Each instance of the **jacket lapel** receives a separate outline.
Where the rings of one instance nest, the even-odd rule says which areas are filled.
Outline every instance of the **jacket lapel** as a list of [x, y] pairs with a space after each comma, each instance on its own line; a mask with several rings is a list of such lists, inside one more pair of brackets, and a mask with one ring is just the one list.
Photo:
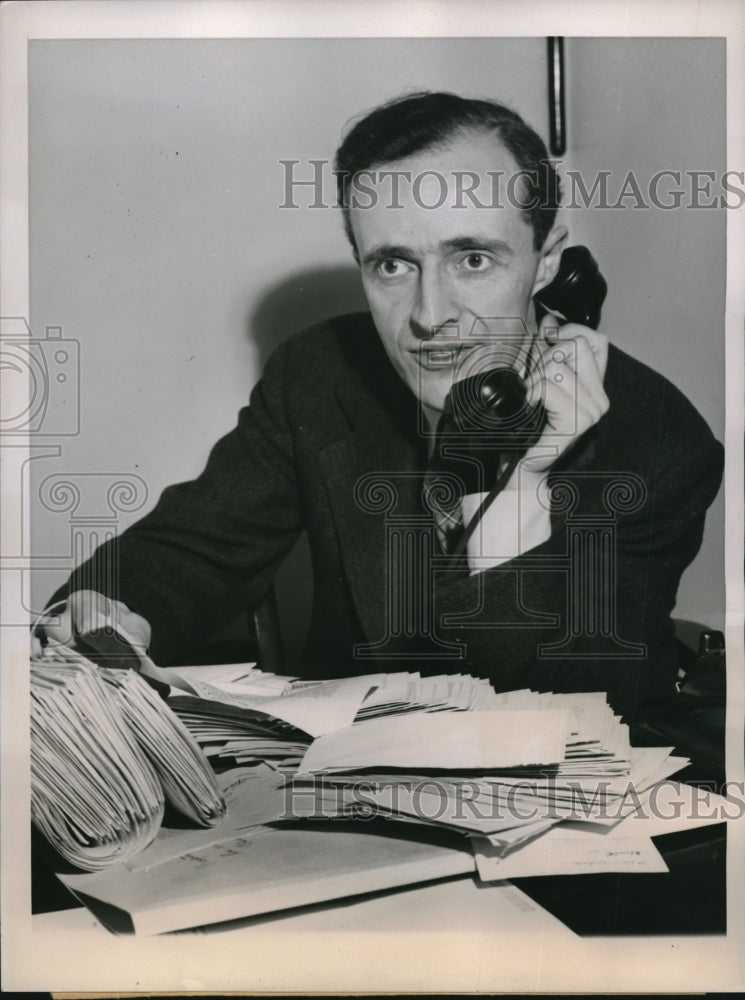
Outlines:
[[390, 528], [393, 524], [421, 525], [421, 491], [426, 444], [417, 432], [418, 408], [415, 401], [402, 384], [390, 383], [389, 409], [384, 409], [374, 397], [351, 393], [346, 388], [337, 390], [337, 400], [347, 419], [348, 432], [324, 448], [319, 457], [329, 505], [337, 533], [345, 573], [362, 629], [369, 642], [373, 644], [385, 637], [388, 623], [391, 562], [388, 549]]

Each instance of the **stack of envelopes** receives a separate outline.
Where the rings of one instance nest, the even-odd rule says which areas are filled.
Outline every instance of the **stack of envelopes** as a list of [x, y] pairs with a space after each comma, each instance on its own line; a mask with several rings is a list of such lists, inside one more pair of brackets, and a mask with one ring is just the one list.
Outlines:
[[487, 680], [461, 675], [423, 678], [415, 673], [379, 674], [321, 681], [302, 681], [268, 674], [248, 665], [203, 668], [191, 667], [178, 671], [184, 684], [167, 701], [214, 763], [229, 758], [240, 764], [255, 764], [268, 761], [282, 771], [294, 772], [314, 738], [364, 720], [409, 716], [415, 713], [482, 711], [495, 703], [496, 695]]
[[213, 826], [224, 816], [225, 802], [213, 772], [193, 738], [146, 681], [132, 671], [97, 667], [78, 653], [62, 647], [47, 647], [43, 657], [31, 661], [31, 801], [33, 822], [60, 855], [80, 869], [95, 871], [127, 860], [152, 841], [161, 824], [166, 803], [200, 826]]
[[422, 677], [416, 673], [379, 674], [328, 681], [300, 681], [272, 676], [246, 666], [184, 669], [181, 673], [191, 694], [180, 691], [168, 701], [212, 759], [233, 758], [241, 765], [267, 761], [289, 777], [283, 808], [283, 819], [383, 818], [449, 828], [470, 836], [491, 857], [503, 857], [562, 822], [590, 823], [595, 830], [610, 829], [639, 805], [639, 797], [686, 763], [671, 756], [671, 748], [653, 749], [630, 748], [628, 729], [610, 709], [604, 693], [556, 694], [522, 690], [496, 694], [487, 680], [461, 675]]
[[682, 767], [686, 761], [670, 757], [671, 748], [631, 749], [627, 728], [611, 710], [603, 693], [552, 694], [518, 691], [494, 696], [491, 709], [448, 715], [420, 715], [371, 719], [317, 738], [308, 749], [291, 783], [288, 814], [317, 818], [385, 816], [389, 819], [449, 828], [484, 840], [501, 857], [565, 820], [612, 826], [638, 806], [640, 795]]

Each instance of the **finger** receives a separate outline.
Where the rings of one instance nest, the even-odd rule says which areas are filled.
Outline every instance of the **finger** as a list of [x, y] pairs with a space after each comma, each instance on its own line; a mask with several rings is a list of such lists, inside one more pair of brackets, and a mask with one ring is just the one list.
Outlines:
[[71, 612], [69, 607], [66, 603], [62, 608], [59, 608], [52, 613], [45, 612], [35, 625], [34, 632], [40, 639], [44, 638], [50, 644], [72, 646], [74, 639], [74, 631]]
[[607, 338], [599, 334], [597, 340], [579, 334], [573, 339], [575, 354], [575, 370], [579, 383], [578, 390], [581, 394], [578, 398], [580, 405], [591, 403], [600, 409], [601, 414], [607, 411], [609, 403], [604, 386], [604, 378], [607, 361], [608, 345]]
[[568, 369], [573, 373], [577, 373], [578, 344], [573, 340], [561, 340], [547, 348], [546, 352], [542, 359], [543, 363], [547, 370], [547, 378], [553, 374], [562, 373]]
[[608, 410], [608, 401], [594, 356], [588, 347], [576, 357], [571, 345], [562, 344], [560, 352], [555, 346], [549, 355], [544, 368], [533, 372], [528, 387], [528, 404], [533, 406], [540, 402], [546, 411], [550, 428], [554, 433], [576, 436], [595, 423]]
[[77, 645], [90, 659], [109, 665], [139, 669], [142, 657], [149, 645], [151, 633], [149, 623], [122, 603], [93, 590], [81, 590], [73, 593], [69, 599]]
[[526, 406], [533, 408], [538, 405], [545, 405], [546, 388], [545, 383], [545, 377], [543, 371], [536, 367], [534, 367], [529, 374], [526, 383], [527, 390], [526, 397]]
[[539, 327], [537, 342], [540, 353], [545, 354], [546, 350], [558, 344], [564, 344], [571, 340], [582, 340], [587, 343], [596, 359], [599, 368], [603, 377], [607, 366], [608, 344], [608, 339], [606, 335], [581, 324], [567, 323], [559, 327], [555, 317], [548, 315], [543, 317]]
[[141, 616], [132, 611], [125, 605], [120, 602], [112, 601], [116, 627], [121, 636], [131, 644], [133, 648], [147, 651], [151, 640], [151, 628], [149, 622]]
[[544, 405], [550, 417], [554, 414], [563, 414], [563, 427], [568, 431], [573, 426], [576, 432], [581, 431], [597, 421], [608, 409], [608, 399], [596, 366], [593, 361], [591, 375], [587, 376], [587, 364], [578, 363], [578, 371], [572, 370], [571, 363], [560, 365], [555, 364], [549, 369], [544, 385]]
[[98, 592], [91, 590], [79, 590], [71, 593], [68, 602], [76, 635], [85, 634], [104, 627], [109, 623], [111, 615], [111, 604], [110, 600]]
[[570, 323], [561, 328], [560, 341], [573, 340], [582, 350], [586, 345], [590, 350], [603, 378], [606, 370], [609, 345], [608, 337], [604, 334], [585, 326]]
[[538, 330], [538, 341], [541, 346], [551, 346], [562, 338], [562, 327], [559, 320], [553, 315], [548, 312], [541, 320]]
[[538, 402], [545, 403], [561, 389], [568, 390], [575, 385], [577, 346], [573, 340], [551, 343], [544, 343], [540, 355], [536, 358], [528, 379], [528, 395], [529, 405], [534, 405]]
[[598, 340], [593, 342], [583, 334], [575, 333], [574, 337], [560, 341], [551, 346], [546, 346], [540, 360], [545, 370], [545, 376], [547, 383], [562, 381], [570, 370], [579, 379], [578, 386], [583, 394], [590, 394], [593, 398], [600, 399], [604, 397], [603, 379], [607, 357], [607, 338], [601, 335]]

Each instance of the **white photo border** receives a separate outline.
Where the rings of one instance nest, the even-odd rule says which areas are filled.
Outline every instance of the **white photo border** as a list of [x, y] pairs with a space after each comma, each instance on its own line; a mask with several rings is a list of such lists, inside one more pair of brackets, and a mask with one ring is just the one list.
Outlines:
[[[742, 822], [731, 823], [728, 839], [728, 932], [726, 937], [578, 940], [576, 953], [556, 952], [550, 939], [504, 950], [499, 981], [481, 978], [471, 969], [458, 971], [459, 940], [455, 929], [446, 936], [414, 932], [389, 955], [379, 955], [377, 936], [354, 934], [329, 942], [307, 935], [278, 933], [271, 950], [264, 935], [258, 947], [232, 948], [215, 935], [122, 939], [81, 931], [44, 940], [33, 931], [30, 917], [27, 638], [22, 629], [0, 629], [2, 726], [3, 986], [9, 990], [170, 990], [255, 991], [501, 991], [727, 991], [745, 988], [742, 947], [745, 912], [745, 830]], [[268, 0], [132, 2], [41, 1], [6, 5], [0, 11], [0, 61], [2, 68], [0, 123], [0, 175], [4, 183], [0, 241], [0, 312], [5, 316], [29, 317], [27, 42], [32, 39], [137, 38], [504, 36], [711, 36], [727, 38], [727, 169], [742, 170], [745, 163], [745, 9], [737, 0], [597, 2], [534, 0], [346, 3], [342, 0]], [[728, 696], [727, 778], [743, 781], [742, 743], [745, 670], [743, 664], [743, 446], [743, 318], [745, 314], [745, 213], [730, 211], [727, 222], [726, 389], [726, 545]], [[7, 552], [18, 523], [21, 497], [3, 491], [0, 525], [2, 548]], [[2, 586], [2, 620], [17, 619], [19, 595]], [[473, 956], [473, 946], [464, 944], [462, 954]]]

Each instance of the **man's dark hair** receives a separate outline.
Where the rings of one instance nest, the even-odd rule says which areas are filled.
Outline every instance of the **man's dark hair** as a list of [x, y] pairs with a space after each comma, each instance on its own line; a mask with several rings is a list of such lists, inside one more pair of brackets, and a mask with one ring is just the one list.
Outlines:
[[338, 200], [343, 210], [345, 230], [354, 249], [355, 245], [350, 223], [348, 194], [351, 182], [357, 173], [402, 159], [446, 142], [466, 130], [492, 131], [511, 155], [522, 173], [521, 182], [523, 190], [521, 205], [534, 234], [534, 249], [540, 249], [554, 222], [560, 198], [559, 181], [542, 139], [517, 113], [496, 102], [478, 99], [468, 99], [446, 92], [420, 92], [397, 98], [373, 110], [355, 124], [344, 138], [336, 154], [335, 167], [337, 174]]

